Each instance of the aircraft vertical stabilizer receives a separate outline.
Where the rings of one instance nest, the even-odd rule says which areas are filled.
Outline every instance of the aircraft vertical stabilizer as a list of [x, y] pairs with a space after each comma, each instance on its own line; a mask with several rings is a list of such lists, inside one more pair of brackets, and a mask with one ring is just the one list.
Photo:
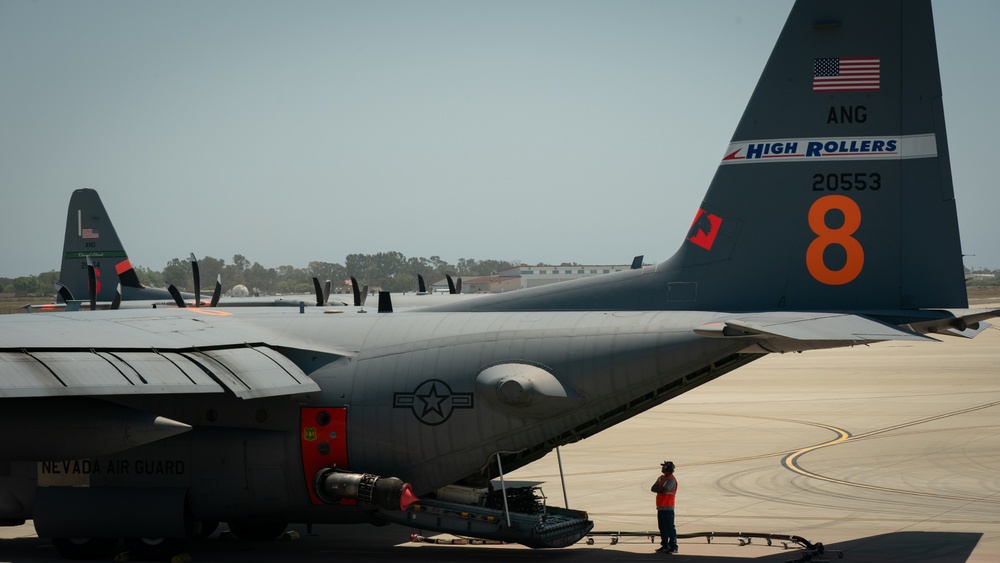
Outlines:
[[699, 209], [675, 256], [655, 266], [432, 308], [436, 310], [721, 310], [907, 311], [929, 308], [967, 308], [963, 266], [943, 110], [930, 0], [871, 2], [857, 0], [840, 2], [797, 2], [785, 25]]
[[678, 255], [657, 269], [684, 271], [677, 279], [696, 283], [698, 308], [813, 309], [902, 309], [967, 306], [957, 218], [943, 114], [942, 97], [930, 1], [797, 3], [790, 15]]
[[87, 265], [88, 256], [95, 265], [96, 287], [96, 301], [109, 302], [113, 300], [119, 280], [124, 287], [142, 287], [97, 192], [91, 188], [74, 190], [70, 200], [67, 217], [60, 277], [60, 283], [67, 288], [75, 299], [90, 299]]

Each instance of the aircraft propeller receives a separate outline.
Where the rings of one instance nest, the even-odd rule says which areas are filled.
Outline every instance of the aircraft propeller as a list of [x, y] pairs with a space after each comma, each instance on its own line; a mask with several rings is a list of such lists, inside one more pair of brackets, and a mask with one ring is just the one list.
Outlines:
[[218, 274], [216, 284], [214, 289], [212, 298], [210, 303], [210, 307], [217, 307], [221, 297], [222, 286], [221, 281], [221, 274]]
[[362, 308], [357, 312], [362, 313], [366, 312], [363, 308], [367, 299], [369, 287], [366, 283], [364, 286], [359, 289], [359, 285], [357, 280], [354, 276], [350, 276], [350, 280], [354, 301], [354, 306]]
[[196, 307], [201, 306], [201, 294], [200, 271], [197, 259], [192, 252], [189, 259], [191, 263], [192, 272], [194, 287], [195, 298], [194, 302]]
[[173, 299], [178, 308], [186, 308], [187, 306], [182, 296], [177, 288], [172, 284], [168, 283], [166, 288], [169, 293]]
[[55, 286], [60, 297], [67, 303], [73, 300], [74, 298], [71, 292], [67, 287], [62, 284], [57, 282]]
[[326, 305], [326, 299], [318, 277], [314, 276], [312, 278], [316, 299], [316, 306], [319, 307]]
[[[191, 263], [195, 298], [193, 307], [199, 307], [203, 306], [201, 295], [200, 269], [195, 255], [191, 252], [189, 260]], [[166, 289], [173, 299], [178, 308], [185, 308], [188, 306], [185, 302], [179, 290], [172, 284], [168, 283]], [[217, 278], [209, 306], [216, 307], [221, 299], [222, 286], [220, 273]]]
[[110, 305], [110, 310], [115, 310], [119, 309], [122, 299], [122, 288], [121, 283], [118, 283], [116, 289], [115, 295]]
[[354, 300], [354, 306], [363, 307], [366, 301], [368, 292], [368, 286], [366, 283], [360, 290], [357, 279], [352, 275], [350, 278]]
[[446, 274], [446, 278], [449, 288], [449, 294], [460, 294], [462, 287], [462, 280], [460, 276], [457, 280], [457, 282], [453, 280], [450, 274]]

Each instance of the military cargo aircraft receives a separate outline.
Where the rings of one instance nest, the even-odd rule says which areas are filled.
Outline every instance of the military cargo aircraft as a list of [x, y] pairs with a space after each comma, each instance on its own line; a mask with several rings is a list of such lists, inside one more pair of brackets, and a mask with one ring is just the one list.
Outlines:
[[169, 292], [164, 289], [146, 287], [140, 281], [96, 190], [85, 188], [75, 190], [71, 196], [68, 208], [59, 281], [58, 302], [64, 304], [74, 300], [92, 300], [106, 307], [116, 299], [116, 291], [121, 291], [117, 299], [151, 301], [174, 301]]
[[57, 299], [55, 303], [32, 307], [33, 311], [74, 310], [89, 303], [89, 308], [153, 308], [157, 306], [275, 306], [322, 305], [328, 301], [330, 290], [330, 280], [324, 289], [315, 278], [315, 296], [286, 296], [267, 298], [232, 298], [221, 301], [222, 280], [216, 279], [214, 292], [206, 300], [202, 299], [199, 266], [193, 253], [190, 257], [195, 294], [181, 292], [171, 285], [166, 288], [146, 287], [140, 280], [97, 191], [88, 187], [73, 191], [68, 207]]
[[372, 522], [550, 547], [569, 546], [593, 526], [584, 513], [510, 501], [513, 495], [492, 480], [563, 445], [583, 439], [770, 353], [859, 345], [888, 340], [934, 341], [930, 334], [974, 337], [999, 310], [968, 310], [930, 4], [926, 1], [796, 2], [702, 204], [676, 255], [661, 263], [613, 274], [404, 312], [308, 314], [277, 308], [267, 310], [196, 308], [14, 315], [0, 321], [0, 523], [15, 524], [33, 518], [36, 531], [69, 557], [104, 557], [123, 538], [133, 557], [165, 557], [185, 549], [187, 541], [225, 520], [240, 537], [274, 537], [290, 522], [314, 524]]

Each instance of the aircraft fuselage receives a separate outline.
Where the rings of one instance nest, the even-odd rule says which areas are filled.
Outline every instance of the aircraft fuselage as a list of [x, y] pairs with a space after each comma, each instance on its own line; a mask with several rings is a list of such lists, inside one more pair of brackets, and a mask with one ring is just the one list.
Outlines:
[[[352, 502], [329, 504], [315, 494], [313, 476], [325, 467], [403, 478], [419, 496], [456, 482], [484, 486], [498, 472], [494, 457], [499, 453], [508, 472], [545, 454], [557, 445], [576, 441], [647, 409], [755, 358], [740, 353], [747, 341], [719, 340], [696, 335], [691, 328], [713, 320], [714, 313], [668, 312], [469, 313], [319, 314], [199, 311], [152, 311], [98, 319], [102, 312], [88, 314], [88, 334], [67, 333], [64, 339], [73, 350], [108, 351], [126, 359], [130, 351], [153, 350], [163, 353], [245, 342], [261, 343], [289, 357], [319, 386], [320, 392], [242, 399], [231, 393], [157, 394], [147, 387], [143, 393], [108, 395], [101, 399], [192, 426], [191, 431], [114, 453], [44, 461], [13, 459], [7, 488], [15, 499], [0, 519], [34, 518], [55, 537], [71, 528], [90, 532], [89, 537], [152, 535], [152, 529], [94, 529], [93, 503], [115, 505], [119, 496], [147, 497], [162, 504], [161, 512], [177, 516], [169, 526], [156, 522], [157, 529], [180, 530], [186, 520], [255, 519], [300, 522], [339, 522], [372, 518]], [[90, 397], [43, 397], [24, 424], [26, 434], [51, 411], [79, 402], [82, 421]], [[47, 429], [48, 450], [61, 448], [59, 428]], [[25, 348], [17, 342], [3, 342], [4, 350]], [[38, 328], [74, 328], [64, 321]], [[80, 434], [73, 434], [73, 446], [80, 447]]]

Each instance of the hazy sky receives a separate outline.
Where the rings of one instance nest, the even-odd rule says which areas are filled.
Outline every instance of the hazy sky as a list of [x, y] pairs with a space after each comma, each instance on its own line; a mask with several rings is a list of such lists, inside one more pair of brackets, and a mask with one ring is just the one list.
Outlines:
[[[638, 253], [651, 262], [668, 258], [683, 239], [793, 2], [781, 1], [373, 1], [331, 2], [174, 1], [170, 2], [2, 0], [0, 6], [0, 237], [3, 241], [1, 276], [29, 275], [58, 268], [69, 195], [80, 186], [98, 189], [134, 264], [157, 269], [190, 253], [227, 259], [239, 253], [266, 266], [306, 266], [310, 260], [342, 262], [347, 254], [396, 250], [410, 257], [502, 259], [538, 262], [628, 263]], [[993, 137], [1000, 131], [1000, 74], [991, 69], [1000, 52], [1000, 1], [947, 0], [934, 3], [951, 152], [963, 243], [967, 266], [1000, 268], [999, 199]]]

